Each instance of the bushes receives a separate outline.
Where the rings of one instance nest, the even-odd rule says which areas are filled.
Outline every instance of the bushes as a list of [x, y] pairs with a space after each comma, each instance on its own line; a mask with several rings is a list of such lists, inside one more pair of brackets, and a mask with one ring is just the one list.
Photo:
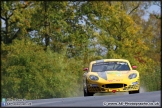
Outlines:
[[[3, 57], [2, 62], [2, 72], [1, 70], [2, 80], [1, 84], [2, 86], [2, 97], [10, 98], [8, 97], [20, 98], [33, 99], [44, 98], [63, 97], [76, 96], [77, 94], [76, 88], [79, 88], [78, 82], [81, 77], [79, 76], [82, 70], [82, 62], [80, 61], [76, 61], [72, 59], [67, 59], [65, 55], [65, 51], [60, 54], [52, 52], [49, 48], [46, 53], [42, 47], [35, 44], [28, 40], [24, 41], [26, 40], [21, 41], [15, 40], [13, 44], [8, 46], [3, 44], [2, 45], [2, 53]], [[3, 55], [5, 52], [6, 56]]]
[[[13, 97], [14, 98], [38, 99], [44, 98], [65, 97], [69, 97], [83, 95], [82, 88], [82, 76], [84, 72], [82, 71], [83, 67], [88, 65], [91, 60], [101, 59], [103, 57], [94, 57], [92, 56], [87, 59], [86, 64], [83, 58], [66, 58], [66, 50], [62, 48], [62, 52], [60, 53], [53, 52], [48, 48], [46, 52], [44, 51], [42, 46], [37, 45], [29, 40], [15, 40], [12, 44], [8, 45], [1, 44], [2, 46], [1, 55], [2, 59], [1, 70], [2, 79], [1, 83], [2, 91], [2, 97], [9, 98]], [[161, 90], [160, 66], [154, 67], [156, 65], [149, 61], [146, 65], [140, 64], [132, 59], [130, 59], [131, 64], [137, 65], [139, 69], [137, 69], [140, 73], [141, 79], [141, 83], [148, 91]]]
[[141, 82], [142, 86], [144, 86], [145, 87], [147, 91], [154, 91], [161, 90], [161, 71], [160, 66], [158, 67], [159, 66], [152, 68], [155, 70], [149, 70], [151, 69], [146, 70], [146, 73], [142, 74], [141, 77]]

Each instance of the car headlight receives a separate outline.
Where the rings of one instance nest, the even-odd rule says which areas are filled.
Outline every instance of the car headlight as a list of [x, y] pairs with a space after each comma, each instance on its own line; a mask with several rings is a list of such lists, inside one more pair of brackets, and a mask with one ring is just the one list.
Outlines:
[[98, 80], [99, 78], [98, 77], [94, 75], [90, 75], [89, 78], [92, 80]]
[[137, 76], [137, 74], [135, 73], [133, 73], [129, 75], [128, 78], [131, 79], [138, 77]]

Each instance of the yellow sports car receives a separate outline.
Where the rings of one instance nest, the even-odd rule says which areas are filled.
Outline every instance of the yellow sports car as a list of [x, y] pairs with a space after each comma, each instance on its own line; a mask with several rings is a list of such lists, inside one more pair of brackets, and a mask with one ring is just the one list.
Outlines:
[[83, 86], [84, 96], [92, 96], [96, 93], [100, 93], [111, 92], [115, 93], [116, 92], [129, 92], [129, 94], [138, 93], [139, 93], [140, 83], [139, 71], [135, 70], [137, 67], [138, 66], [132, 66], [131, 68], [131, 65], [129, 61], [125, 59], [102, 59], [104, 60], [99, 60], [93, 61], [90, 63], [89, 68], [84, 68], [84, 71], [86, 71], [83, 76]]

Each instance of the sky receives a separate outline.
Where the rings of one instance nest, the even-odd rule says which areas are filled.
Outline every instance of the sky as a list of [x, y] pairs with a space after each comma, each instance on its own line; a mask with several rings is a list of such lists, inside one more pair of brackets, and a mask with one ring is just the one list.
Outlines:
[[[159, 6], [153, 5], [148, 9], [148, 12], [153, 13], [153, 12], [157, 13], [161, 13], [161, 8]], [[149, 14], [147, 14], [143, 17], [146, 21], [149, 17]]]

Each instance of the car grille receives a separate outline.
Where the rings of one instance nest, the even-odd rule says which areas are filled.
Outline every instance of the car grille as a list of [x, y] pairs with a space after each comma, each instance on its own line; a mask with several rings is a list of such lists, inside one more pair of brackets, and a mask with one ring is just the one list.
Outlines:
[[106, 83], [105, 88], [121, 88], [127, 86], [127, 84], [107, 84]]
[[102, 90], [98, 87], [88, 87], [88, 91], [91, 92], [98, 92]]

